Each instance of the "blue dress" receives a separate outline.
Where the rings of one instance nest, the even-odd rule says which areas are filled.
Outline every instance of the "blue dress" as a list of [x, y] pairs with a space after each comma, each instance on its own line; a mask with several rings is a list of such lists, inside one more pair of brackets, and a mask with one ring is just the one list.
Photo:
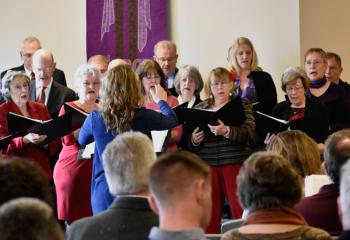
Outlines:
[[[81, 128], [78, 139], [79, 144], [86, 145], [94, 141], [95, 141], [95, 145], [93, 162], [91, 194], [91, 202], [93, 213], [94, 215], [102, 211], [106, 210], [115, 198], [109, 193], [102, 162], [102, 155], [106, 145], [114, 139], [115, 135], [106, 131], [106, 127], [103, 118], [101, 110], [95, 110], [89, 114]], [[161, 113], [141, 107], [136, 113], [133, 121], [132, 128], [133, 131], [139, 131], [147, 135], [151, 138], [150, 130], [158, 130], [171, 129], [177, 125], [177, 117], [175, 113], [166, 102], [162, 100], [158, 102], [158, 106], [160, 107]]]

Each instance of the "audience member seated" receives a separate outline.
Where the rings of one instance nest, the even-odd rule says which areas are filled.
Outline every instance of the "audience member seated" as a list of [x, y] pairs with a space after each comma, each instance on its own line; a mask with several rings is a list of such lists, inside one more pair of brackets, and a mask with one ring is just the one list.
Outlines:
[[[32, 57], [36, 50], [41, 49], [41, 44], [38, 38], [30, 36], [24, 39], [22, 48], [20, 52], [20, 56], [23, 64], [20, 66], [9, 69], [9, 70], [25, 72], [31, 80], [35, 80], [35, 74], [32, 67]], [[63, 71], [58, 69], [55, 69], [52, 75], [54, 81], [63, 85], [66, 86], [66, 80], [65, 75]], [[5, 75], [8, 70], [1, 72], [1, 79]]]
[[100, 70], [101, 74], [103, 74], [104, 75], [107, 71], [108, 70], [109, 62], [110, 62], [107, 56], [103, 55], [93, 55], [95, 56], [91, 56], [88, 60], [87, 63], [95, 67], [99, 70]]
[[[230, 46], [228, 54], [228, 61], [231, 66], [231, 73], [235, 81], [235, 90], [236, 94], [254, 104], [254, 110], [262, 112], [271, 116], [272, 108], [277, 102], [277, 95], [275, 86], [272, 78], [269, 73], [262, 71], [260, 67], [258, 67], [258, 58], [254, 47], [251, 41], [245, 37], [238, 37], [234, 42], [232, 46]], [[256, 135], [254, 139], [254, 148], [257, 149], [264, 147], [263, 143], [266, 133], [265, 123], [261, 121], [256, 121]]]
[[56, 67], [52, 53], [49, 51], [44, 49], [40, 49], [35, 52], [33, 56], [33, 70], [35, 74], [35, 81], [30, 82], [30, 90], [29, 99], [35, 101], [39, 102], [46, 105], [51, 116], [54, 118], [58, 116], [58, 113], [62, 105], [66, 102], [72, 101], [76, 99], [76, 96], [74, 91], [52, 80], [53, 78], [53, 73]]
[[[58, 160], [54, 168], [54, 179], [57, 196], [57, 205], [58, 219], [63, 220], [68, 224], [78, 219], [92, 215], [90, 196], [91, 196], [91, 183], [92, 163], [91, 159], [82, 159], [78, 158], [80, 147], [77, 141], [79, 130], [78, 129], [62, 138], [63, 147]], [[75, 83], [79, 98], [77, 101], [69, 102], [67, 104], [87, 114], [94, 110], [99, 108], [99, 106], [96, 102], [99, 93], [101, 77], [100, 71], [94, 66], [87, 64], [83, 64], [75, 71]], [[66, 113], [64, 105], [60, 111], [59, 115], [63, 115]]]
[[341, 170], [340, 187], [340, 197], [338, 201], [339, 215], [340, 215], [342, 224], [343, 230], [340, 237], [339, 236], [338, 240], [346, 240], [350, 239], [350, 194], [349, 196], [350, 188], [350, 161], [346, 161], [348, 162], [343, 166]]
[[350, 157], [350, 130], [341, 130], [331, 135], [327, 140], [325, 144], [324, 159], [324, 168], [332, 183], [322, 187], [317, 194], [303, 198], [296, 207], [302, 214], [310, 226], [321, 228], [327, 231], [332, 235], [339, 235], [342, 230], [341, 222], [337, 210], [337, 199], [339, 196], [339, 188], [341, 167], [345, 164]]
[[[179, 104], [183, 104], [187, 102], [187, 108], [191, 108], [201, 102], [200, 93], [203, 88], [203, 81], [200, 73], [196, 67], [189, 65], [184, 65], [180, 67], [178, 72], [175, 78], [174, 85], [176, 92], [180, 95], [177, 97]], [[191, 133], [185, 123], [182, 127], [183, 132], [180, 140], [178, 146], [183, 149], [188, 149], [189, 142], [187, 141], [191, 138], [189, 136]]]
[[15, 157], [5, 161], [3, 160], [0, 161], [0, 205], [12, 199], [23, 197], [29, 197], [39, 199], [47, 203], [51, 206], [54, 206], [52, 197], [49, 186], [49, 179], [43, 170], [35, 164], [29, 162], [23, 159], [15, 158]]
[[344, 89], [338, 85], [331, 82], [327, 80], [325, 76], [327, 68], [327, 56], [325, 52], [320, 48], [310, 48], [305, 54], [304, 60], [305, 68], [308, 77], [311, 81], [311, 87], [307, 95], [313, 99], [316, 99], [322, 102], [327, 106], [330, 124], [330, 129], [331, 133], [341, 129], [346, 128], [350, 126], [350, 99], [347, 95]]
[[64, 234], [58, 223], [54, 217], [53, 211], [49, 205], [37, 199], [29, 198], [21, 198], [12, 200], [0, 206], [0, 240], [22, 240], [26, 239], [31, 240], [42, 240], [46, 239], [55, 240], [64, 240], [65, 238]]
[[[161, 109], [154, 100], [151, 93], [152, 89], [154, 89], [156, 85], [160, 85], [165, 91], [167, 88], [165, 76], [161, 68], [157, 62], [153, 60], [144, 60], [138, 67], [135, 72], [138, 74], [141, 87], [141, 91], [144, 97], [144, 104], [145, 108], [159, 111]], [[177, 144], [180, 140], [182, 135], [182, 126], [177, 126], [170, 131], [164, 147], [164, 151], [177, 151]], [[179, 105], [178, 101], [176, 97], [168, 94], [167, 98], [167, 102], [169, 106], [173, 108]]]
[[330, 235], [323, 230], [308, 226], [301, 214], [293, 206], [299, 201], [302, 196], [302, 186], [297, 172], [285, 158], [276, 153], [268, 152], [257, 152], [250, 156], [243, 166], [238, 177], [238, 195], [242, 206], [250, 211], [248, 216], [241, 227], [225, 233], [222, 239], [226, 240], [241, 239], [331, 239]]
[[154, 212], [159, 215], [159, 227], [153, 227], [149, 235], [149, 240], [177, 239], [188, 240], [205, 240], [204, 231], [210, 220], [211, 209], [212, 205], [211, 198], [210, 173], [209, 168], [198, 156], [192, 153], [183, 151], [179, 151], [174, 153], [166, 153], [159, 158], [156, 163], [152, 166], [150, 176], [150, 184], [151, 196], [149, 199], [150, 205]]
[[[6, 100], [6, 102], [0, 105], [0, 137], [4, 137], [9, 135], [8, 129], [7, 114], [9, 112], [40, 120], [49, 120], [50, 116], [46, 106], [42, 104], [28, 100], [30, 79], [25, 73], [13, 71], [9, 70], [2, 80], [2, 93]], [[35, 162], [46, 172], [48, 176], [52, 177], [52, 170], [49, 161], [49, 157], [55, 154], [61, 144], [60, 140], [55, 140], [46, 145], [42, 146], [40, 144], [46, 139], [47, 135], [39, 135], [35, 133], [29, 133], [26, 135], [17, 137], [12, 139], [7, 148], [3, 150], [4, 158], [7, 158], [12, 155], [22, 157]]]
[[325, 75], [327, 80], [340, 86], [344, 89], [348, 96], [350, 96], [350, 84], [340, 79], [340, 75], [341, 75], [343, 69], [342, 66], [342, 61], [339, 55], [335, 53], [331, 52], [327, 52], [327, 69]]
[[[236, 179], [242, 164], [251, 153], [250, 143], [254, 134], [255, 124], [252, 109], [252, 105], [243, 101], [243, 107], [246, 118], [242, 124], [238, 126], [228, 126], [219, 119], [217, 125], [208, 125], [211, 134], [197, 128], [192, 132], [190, 148], [197, 154], [210, 166], [213, 204], [211, 221], [206, 231], [208, 233], [220, 233], [220, 224], [222, 216], [222, 210], [225, 198], [229, 201], [231, 214], [233, 218], [241, 218], [242, 212], [236, 193], [237, 186]], [[237, 97], [234, 93], [234, 82], [229, 71], [220, 67], [210, 71], [209, 76], [205, 84], [205, 92], [208, 98], [194, 107], [198, 109], [205, 109], [211, 111], [216, 111]], [[236, 113], [232, 111], [232, 116]]]
[[113, 201], [114, 197], [109, 193], [104, 171], [102, 164], [102, 154], [107, 144], [114, 139], [117, 135], [130, 130], [139, 131], [145, 133], [151, 138], [150, 130], [162, 130], [169, 129], [177, 125], [177, 119], [176, 115], [166, 102], [167, 96], [165, 91], [161, 86], [157, 85], [151, 92], [153, 99], [160, 107], [161, 113], [141, 107], [143, 99], [137, 77], [129, 65], [120, 65], [109, 70], [105, 81], [102, 81], [100, 93], [100, 98], [101, 110], [94, 110], [89, 114], [80, 130], [78, 140], [79, 144], [86, 145], [95, 141], [95, 146], [93, 162], [93, 168], [91, 184], [91, 201], [93, 214], [106, 210]]
[[178, 70], [176, 67], [178, 57], [177, 50], [175, 43], [172, 42], [167, 40], [162, 40], [157, 43], [154, 47], [154, 55], [153, 59], [158, 62], [165, 75], [165, 81], [167, 88], [173, 96], [178, 96], [174, 86], [174, 81]]
[[156, 161], [156, 157], [152, 143], [147, 136], [139, 132], [128, 132], [117, 136], [114, 140], [107, 145], [103, 155], [103, 164], [108, 185], [109, 190], [116, 198], [110, 207], [105, 211], [93, 217], [85, 218], [75, 222], [68, 230], [68, 239], [77, 240], [82, 239], [86, 240], [105, 239], [126, 239], [131, 240], [146, 239], [152, 226], [158, 226], [158, 218], [152, 211], [149, 206], [147, 199], [149, 195], [148, 183], [149, 181], [149, 172], [152, 164]]
[[300, 130], [304, 132], [314, 139], [318, 143], [323, 143], [327, 138], [329, 131], [329, 119], [327, 107], [322, 103], [312, 98], [307, 98], [306, 95], [310, 88], [310, 81], [306, 75], [305, 71], [298, 67], [289, 67], [284, 72], [281, 79], [281, 88], [287, 95], [287, 100], [277, 104], [273, 109], [273, 116], [284, 120], [291, 121], [300, 119], [304, 119], [303, 126], [299, 126]]
[[297, 172], [301, 179], [299, 180], [303, 181], [306, 176], [314, 174], [321, 174], [321, 161], [319, 152], [315, 141], [304, 133], [298, 130], [288, 130], [290, 131], [279, 132], [274, 138], [271, 144], [267, 145], [267, 150], [275, 152], [281, 155], [288, 160]]

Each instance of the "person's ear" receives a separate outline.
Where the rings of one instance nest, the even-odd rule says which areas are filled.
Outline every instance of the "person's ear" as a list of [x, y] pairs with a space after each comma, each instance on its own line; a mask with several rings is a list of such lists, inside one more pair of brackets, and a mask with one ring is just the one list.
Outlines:
[[154, 195], [149, 195], [147, 199], [148, 199], [148, 202], [150, 207], [154, 213], [158, 215], [159, 214], [159, 210], [155, 199], [153, 196]]
[[203, 199], [205, 199], [206, 192], [207, 188], [206, 183], [204, 180], [205, 179], [199, 179], [194, 183], [195, 187], [194, 192], [195, 190], [195, 196], [196, 202], [200, 203], [199, 204], [203, 202]]
[[52, 66], [54, 71], [56, 68], [56, 62], [53, 62]]
[[340, 67], [340, 75], [342, 73], [343, 69], [344, 68]]

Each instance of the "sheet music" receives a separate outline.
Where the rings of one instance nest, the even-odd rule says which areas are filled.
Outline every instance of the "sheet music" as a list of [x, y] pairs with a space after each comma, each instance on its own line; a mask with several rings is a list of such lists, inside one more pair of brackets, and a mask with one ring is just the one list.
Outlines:
[[92, 157], [90, 156], [94, 154], [95, 142], [93, 142], [89, 144], [85, 146], [85, 147], [82, 154], [82, 158], [85, 159], [89, 159]]
[[315, 175], [306, 176], [305, 181], [305, 196], [310, 196], [315, 194], [319, 192], [319, 190], [322, 186], [332, 183], [327, 175], [319, 175], [315, 174]]
[[152, 132], [151, 130], [152, 141], [155, 153], [156, 152], [161, 152], [165, 141], [168, 133], [168, 130], [164, 130], [158, 131], [153, 130]]

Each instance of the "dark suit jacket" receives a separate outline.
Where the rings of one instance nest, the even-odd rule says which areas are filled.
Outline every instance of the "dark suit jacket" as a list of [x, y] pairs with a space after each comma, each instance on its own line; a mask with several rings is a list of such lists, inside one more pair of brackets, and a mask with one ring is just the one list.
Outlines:
[[[69, 102], [74, 100], [76, 99], [76, 95], [74, 91], [54, 81], [53, 80], [49, 94], [47, 105], [48, 110], [52, 118], [56, 118], [61, 107], [65, 102]], [[30, 87], [29, 99], [35, 101], [36, 101], [36, 86], [35, 81], [32, 81]]]
[[84, 218], [75, 222], [68, 228], [67, 235], [67, 240], [78, 240], [82, 239], [87, 240], [91, 239], [92, 240], [122, 239], [131, 240], [148, 239], [148, 235], [152, 226], [158, 226], [158, 218], [151, 210], [146, 198], [132, 197], [120, 197], [122, 198], [117, 198], [107, 210], [92, 217]]
[[[53, 76], [52, 76], [54, 80], [55, 81], [65, 86], [67, 86], [65, 75], [63, 71], [58, 69], [55, 69], [54, 73], [53, 71]], [[5, 74], [8, 70], [19, 71], [20, 71], [24, 72], [25, 70], [24, 65], [23, 65], [16, 67], [6, 70], [1, 73], [1, 80]]]

